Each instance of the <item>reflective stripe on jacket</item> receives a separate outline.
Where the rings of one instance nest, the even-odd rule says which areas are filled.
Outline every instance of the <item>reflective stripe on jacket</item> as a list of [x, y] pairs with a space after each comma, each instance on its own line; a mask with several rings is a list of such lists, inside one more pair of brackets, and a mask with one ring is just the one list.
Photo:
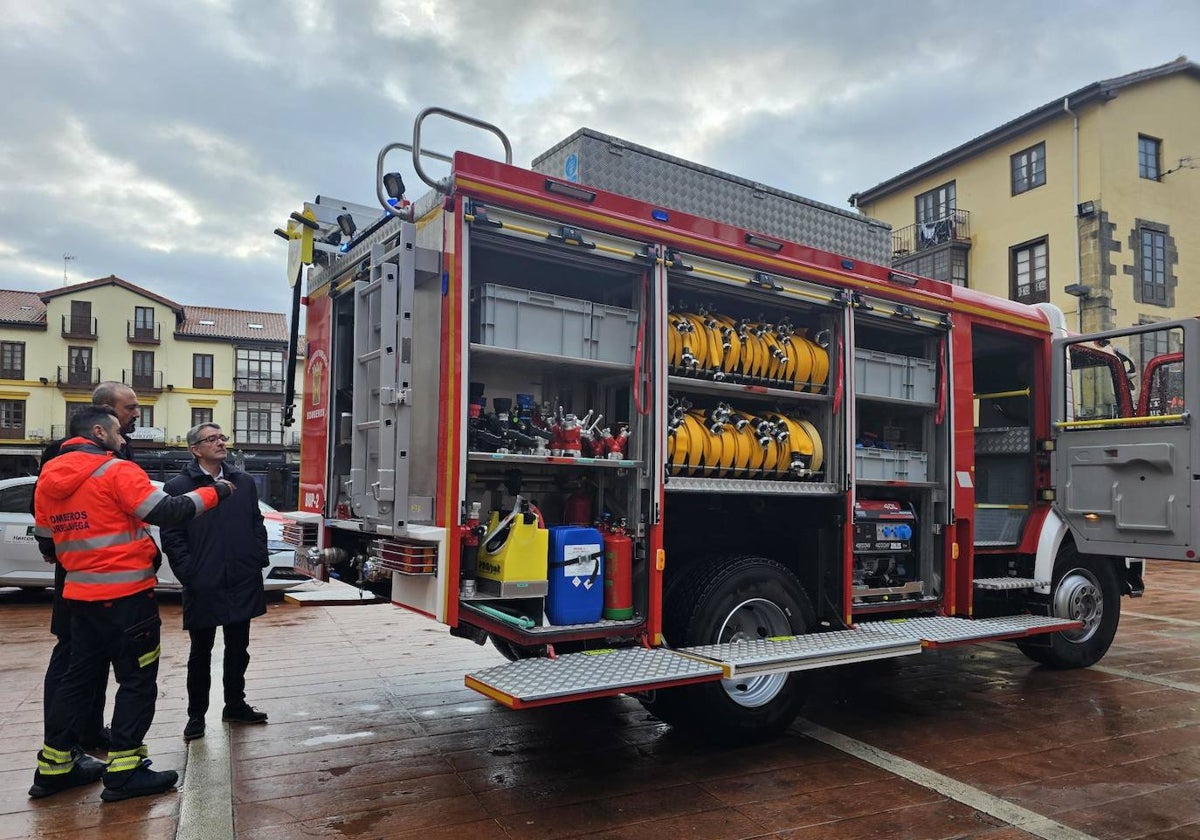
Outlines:
[[210, 486], [180, 497], [171, 497], [153, 486], [145, 472], [134, 463], [120, 459], [86, 438], [72, 438], [64, 443], [61, 454], [44, 467], [35, 489], [36, 528], [48, 530], [54, 539], [56, 556], [67, 572], [63, 595], [69, 599], [89, 601], [112, 600], [152, 588], [156, 582], [153, 564], [158, 549], [144, 523], [164, 525], [184, 521], [218, 504], [219, 492]]

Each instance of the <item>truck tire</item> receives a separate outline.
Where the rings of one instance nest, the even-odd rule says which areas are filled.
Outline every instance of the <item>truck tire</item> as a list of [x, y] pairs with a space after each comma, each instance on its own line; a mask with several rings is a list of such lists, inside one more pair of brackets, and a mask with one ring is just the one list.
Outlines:
[[1052, 616], [1082, 620], [1085, 626], [1079, 630], [1054, 633], [1036, 640], [1017, 643], [1018, 648], [1031, 659], [1046, 666], [1059, 669], [1075, 669], [1088, 667], [1099, 661], [1108, 650], [1116, 634], [1119, 622], [1121, 589], [1114, 562], [1109, 559], [1080, 554], [1072, 543], [1062, 548], [1056, 561], [1050, 603]]
[[[802, 634], [813, 622], [810, 602], [796, 577], [782, 565], [767, 558], [744, 556], [719, 558], [697, 569], [688, 579], [670, 587], [664, 603], [664, 634], [671, 647], [680, 647]], [[740, 742], [762, 739], [778, 734], [793, 721], [805, 701], [800, 676], [794, 672], [732, 679], [659, 691], [641, 701], [654, 716], [678, 728], [723, 741]]]

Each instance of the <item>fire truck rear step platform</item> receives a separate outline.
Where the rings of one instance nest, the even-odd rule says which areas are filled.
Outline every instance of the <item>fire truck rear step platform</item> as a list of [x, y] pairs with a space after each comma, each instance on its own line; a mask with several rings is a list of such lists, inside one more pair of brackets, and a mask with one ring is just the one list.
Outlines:
[[856, 629], [781, 638], [743, 641], [678, 649], [633, 647], [568, 654], [553, 658], [530, 658], [502, 664], [466, 675], [465, 685], [513, 709], [528, 708], [584, 698], [651, 690], [731, 678], [801, 670], [916, 654], [927, 648], [986, 640], [1000, 640], [1079, 628], [1081, 623], [1043, 616], [1021, 615], [984, 619], [925, 617], [861, 623]]

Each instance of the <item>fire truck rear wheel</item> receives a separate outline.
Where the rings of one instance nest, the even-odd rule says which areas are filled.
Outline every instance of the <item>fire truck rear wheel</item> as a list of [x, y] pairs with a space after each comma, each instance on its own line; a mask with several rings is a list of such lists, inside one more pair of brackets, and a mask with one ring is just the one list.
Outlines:
[[1018, 648], [1030, 659], [1053, 668], [1072, 669], [1089, 667], [1099, 661], [1106, 653], [1116, 634], [1119, 621], [1121, 588], [1114, 563], [1109, 559], [1079, 554], [1074, 545], [1063, 546], [1056, 563], [1051, 598], [1051, 611], [1054, 616], [1082, 621], [1083, 628], [1051, 634], [1045, 639], [1017, 643]]
[[[797, 578], [783, 565], [763, 557], [719, 557], [691, 573], [688, 579], [670, 587], [664, 605], [664, 635], [673, 648], [802, 634], [814, 623], [809, 601]], [[652, 714], [677, 727], [720, 739], [740, 742], [777, 735], [793, 721], [805, 701], [801, 674], [786, 673], [746, 677], [659, 691], [643, 702]]]

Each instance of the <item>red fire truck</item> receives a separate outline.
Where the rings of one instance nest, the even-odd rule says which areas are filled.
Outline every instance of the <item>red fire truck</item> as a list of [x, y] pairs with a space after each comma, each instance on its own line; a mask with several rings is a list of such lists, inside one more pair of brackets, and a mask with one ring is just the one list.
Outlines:
[[[669, 723], [739, 737], [776, 733], [793, 719], [803, 701], [806, 669], [913, 654], [940, 646], [1006, 639], [1048, 667], [1087, 667], [1103, 657], [1117, 630], [1121, 597], [1142, 592], [1142, 558], [1192, 560], [1196, 433], [1189, 405], [1200, 396], [1199, 366], [1188, 364], [1200, 321], [1186, 320], [1071, 337], [1056, 306], [1028, 306], [889, 268], [890, 230], [875, 222], [584, 129], [525, 169], [511, 165], [510, 143], [493, 125], [435, 107], [417, 117], [412, 143], [392, 143], [378, 154], [375, 208], [319, 197], [288, 221], [289, 275], [307, 323], [303, 337], [301, 499], [286, 532], [308, 574], [358, 582], [480, 644], [490, 640], [508, 661], [465, 676], [467, 685], [515, 709], [628, 692]], [[421, 125], [432, 116], [490, 131], [504, 148], [505, 162], [460, 152], [448, 156], [421, 147]], [[1133, 402], [1140, 365], [1169, 353], [1172, 401]], [[398, 149], [411, 151], [413, 169], [432, 191], [410, 204], [400, 175], [384, 172], [385, 157]], [[431, 158], [449, 163], [449, 175], [436, 179], [423, 168]]]

